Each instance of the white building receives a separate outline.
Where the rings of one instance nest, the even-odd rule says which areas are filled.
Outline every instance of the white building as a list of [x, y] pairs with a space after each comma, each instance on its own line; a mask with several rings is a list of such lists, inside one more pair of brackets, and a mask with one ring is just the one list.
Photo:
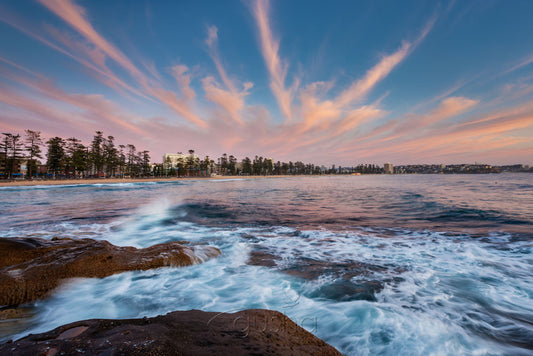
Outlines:
[[394, 173], [393, 166], [391, 163], [385, 163], [384, 166], [384, 173], [387, 174], [392, 174]]
[[192, 156], [195, 161], [198, 157], [198, 155], [194, 154], [184, 154], [180, 152], [179, 152], [175, 154], [171, 153], [164, 154], [163, 159], [163, 165], [165, 169], [172, 167], [176, 167], [177, 163], [180, 161], [186, 162], [187, 159]]

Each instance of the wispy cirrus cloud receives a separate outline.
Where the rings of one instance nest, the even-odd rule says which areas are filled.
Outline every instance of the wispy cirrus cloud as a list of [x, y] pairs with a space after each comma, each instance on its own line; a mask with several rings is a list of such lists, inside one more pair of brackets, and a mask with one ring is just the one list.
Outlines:
[[[282, 36], [277, 35], [269, 0], [255, 0], [250, 6], [259, 48], [267, 73], [267, 82], [276, 103], [273, 108], [257, 104], [261, 83], [254, 76], [258, 89], [243, 77], [244, 70], [235, 75], [235, 61], [224, 61], [224, 32], [213, 25], [205, 27], [204, 39], [198, 47], [206, 53], [207, 62], [187, 63], [178, 58], [170, 58], [169, 65], [158, 68], [161, 60], [128, 55], [90, 20], [89, 12], [74, 0], [36, 0], [61, 21], [53, 25], [28, 22], [8, 12], [0, 11], [0, 20], [80, 64], [83, 74], [88, 74], [116, 92], [106, 96], [91, 86], [87, 92], [62, 89], [61, 83], [6, 58], [0, 56], [0, 76], [7, 80], [0, 87], [0, 104], [4, 110], [0, 117], [12, 127], [26, 128], [50, 122], [50, 131], [87, 135], [96, 129], [117, 132], [128, 139], [150, 142], [150, 149], [176, 151], [192, 148], [212, 154], [225, 150], [238, 156], [265, 153], [275, 158], [328, 162], [335, 156], [346, 162], [361, 159], [405, 160], [454, 154], [458, 157], [474, 157], [471, 152], [486, 152], [498, 147], [511, 153], [528, 144], [523, 132], [533, 132], [532, 113], [529, 107], [516, 103], [530, 97], [531, 87], [527, 79], [506, 86], [499, 102], [482, 95], [472, 95], [462, 92], [465, 82], [461, 80], [452, 88], [429, 100], [423, 100], [406, 113], [390, 108], [392, 94], [384, 87], [391, 76], [429, 36], [438, 18], [434, 16], [412, 37], [406, 36], [384, 52], [354, 80], [341, 86], [333, 79], [316, 81], [300, 63], [293, 65], [283, 56], [280, 45]], [[123, 102], [139, 104], [143, 117]], [[517, 64], [515, 70], [532, 63], [527, 59]], [[150, 107], [160, 116], [149, 117]], [[159, 107], [171, 108], [168, 112], [160, 111]], [[503, 110], [494, 110], [505, 105], [511, 106]], [[504, 98], [514, 98], [511, 104]]]
[[[105, 74], [107, 77], [114, 78], [114, 82], [121, 82], [105, 65], [105, 57], [109, 58], [126, 70], [139, 86], [142, 90], [142, 96], [147, 96], [152, 97], [165, 104], [181, 117], [201, 128], [207, 128], [207, 122], [196, 115], [187, 99], [191, 97], [190, 90], [183, 94], [183, 98], [180, 99], [176, 93], [166, 89], [161, 85], [147, 76], [119, 49], [109, 41], [104, 38], [91, 24], [87, 18], [85, 9], [70, 0], [37, 0], [43, 5], [60, 18], [94, 47], [93, 49], [84, 48], [80, 48], [81, 45], [71, 42], [69, 48], [75, 52], [80, 50], [91, 59], [89, 66], [92, 70], [96, 67], [98, 72]], [[61, 39], [58, 32], [54, 34]], [[54, 44], [52, 48], [58, 48]], [[88, 61], [82, 61], [84, 65]], [[65, 43], [65, 36], [62, 41]]]
[[186, 101], [190, 101], [194, 100], [196, 96], [196, 92], [194, 90], [191, 86], [191, 76], [189, 72], [189, 68], [184, 65], [176, 65], [172, 67], [172, 74], [176, 81], [183, 96]]
[[218, 46], [218, 30], [216, 26], [208, 26], [207, 31], [207, 37], [205, 41], [208, 53], [214, 63], [222, 83], [221, 85], [213, 76], [208, 76], [202, 79], [202, 85], [207, 99], [216, 104], [226, 112], [230, 119], [239, 124], [243, 125], [243, 120], [241, 116], [243, 110], [245, 106], [245, 97], [249, 94], [249, 90], [253, 87], [253, 83], [249, 82], [242, 83], [242, 89], [238, 89], [239, 84], [228, 75], [220, 57]]
[[100, 35], [94, 28], [87, 19], [86, 12], [84, 8], [75, 4], [70, 0], [37, 0], [42, 4], [68, 24], [75, 30], [104, 53], [130, 72], [134, 76], [143, 81], [145, 80], [144, 76], [128, 58], [117, 48]]
[[257, 0], [252, 10], [259, 31], [260, 43], [260, 48], [268, 70], [270, 78], [270, 87], [286, 120], [291, 121], [292, 117], [292, 112], [291, 105], [299, 85], [299, 80], [295, 79], [290, 87], [286, 87], [285, 83], [288, 69], [288, 64], [282, 61], [279, 54], [279, 40], [275, 39], [270, 27], [269, 18], [269, 4], [268, 0]]
[[[331, 126], [338, 126], [332, 133], [323, 135], [327, 139], [353, 131], [362, 121], [360, 115], [354, 114], [360, 111], [357, 106], [365, 107], [364, 100], [376, 85], [384, 79], [424, 40], [435, 24], [436, 16], [431, 17], [415, 39], [408, 41], [404, 40], [399, 48], [391, 54], [382, 56], [376, 64], [365, 73], [363, 77], [353, 82], [336, 97], [330, 98], [328, 93], [334, 85], [334, 81], [324, 82], [314, 82], [300, 89], [300, 82], [296, 79], [291, 87], [286, 87], [285, 85], [289, 64], [281, 58], [279, 51], [280, 41], [274, 38], [269, 19], [270, 11], [270, 3], [266, 0], [256, 0], [252, 10], [258, 30], [261, 51], [271, 80], [271, 89], [282, 112], [289, 122], [296, 123], [296, 135], [292, 127], [290, 141], [300, 140], [300, 136], [319, 128], [324, 130]], [[374, 118], [382, 117], [382, 112], [374, 111]], [[295, 98], [299, 99], [299, 106], [294, 104]]]
[[[429, 163], [435, 163], [434, 159], [450, 159], [450, 157], [474, 157], [488, 150], [506, 149], [513, 150], [519, 145], [527, 144], [529, 138], [520, 136], [520, 132], [526, 129], [533, 130], [533, 106], [528, 103], [519, 105], [493, 112], [482, 112], [462, 118], [457, 122], [452, 122], [446, 125], [432, 125], [437, 122], [455, 118], [478, 105], [478, 101], [466, 98], [452, 97], [443, 100], [437, 107], [426, 114], [416, 116], [418, 124], [400, 125], [401, 121], [395, 120], [375, 129], [370, 136], [362, 137], [358, 144], [343, 147], [338, 150], [339, 155], [349, 154], [355, 151], [362, 157], [378, 157], [399, 159], [401, 157], [405, 160], [409, 161], [408, 157], [429, 159]], [[513, 132], [517, 137], [505, 137]]]

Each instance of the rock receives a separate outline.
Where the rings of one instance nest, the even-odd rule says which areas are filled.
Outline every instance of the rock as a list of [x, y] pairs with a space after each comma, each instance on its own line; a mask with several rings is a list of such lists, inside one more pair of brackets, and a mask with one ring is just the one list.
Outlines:
[[185, 266], [201, 262], [205, 259], [218, 256], [221, 252], [217, 248], [208, 246], [184, 246], [182, 242], [170, 242], [156, 245], [142, 249], [115, 246], [106, 241], [87, 239], [56, 238], [49, 240], [34, 238], [0, 238], [0, 305], [18, 305], [39, 299], [58, 286], [63, 279], [78, 277], [104, 277], [117, 273], [134, 270], [144, 270], [168, 266]]
[[173, 312], [166, 315], [152, 318], [121, 320], [106, 320], [96, 319], [75, 322], [41, 334], [31, 335], [14, 342], [10, 342], [0, 345], [0, 354], [23, 355], [97, 354], [102, 355], [276, 355], [341, 355], [337, 350], [297, 325], [282, 313], [267, 310], [255, 309], [231, 314], [199, 311], [198, 310]]

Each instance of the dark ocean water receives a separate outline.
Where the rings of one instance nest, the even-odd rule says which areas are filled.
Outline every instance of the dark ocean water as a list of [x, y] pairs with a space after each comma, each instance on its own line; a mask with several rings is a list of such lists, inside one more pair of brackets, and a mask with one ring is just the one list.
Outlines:
[[175, 310], [195, 309], [231, 312], [248, 308], [263, 308], [279, 310], [345, 354], [430, 354], [533, 355], [533, 174], [500, 174], [496, 175], [454, 175], [362, 176], [179, 181], [168, 183], [136, 183], [66, 186], [0, 187], [0, 236], [85, 237], [107, 240], [115, 244], [142, 247], [173, 240], [216, 246], [222, 250], [223, 256], [195, 266], [124, 273], [101, 279], [79, 279], [64, 286], [51, 297], [30, 306], [34, 317], [23, 322], [0, 325], [4, 340], [44, 331], [65, 323], [88, 318], [125, 318], [157, 315]]

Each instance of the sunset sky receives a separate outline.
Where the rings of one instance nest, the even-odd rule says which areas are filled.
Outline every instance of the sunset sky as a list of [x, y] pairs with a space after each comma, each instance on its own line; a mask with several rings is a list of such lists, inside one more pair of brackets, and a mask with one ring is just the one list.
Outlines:
[[149, 149], [153, 161], [160, 162], [162, 154], [195, 149], [198, 154], [215, 158], [226, 152], [240, 159], [257, 154], [277, 160], [343, 165], [366, 163], [446, 163], [533, 164], [533, 1], [301, 1], [141, 1], [22, 0], [0, 2], [0, 126], [2, 132], [23, 133], [24, 129], [40, 130], [44, 136], [78, 137], [88, 144], [96, 130], [115, 136], [117, 143], [132, 143], [140, 150]]

